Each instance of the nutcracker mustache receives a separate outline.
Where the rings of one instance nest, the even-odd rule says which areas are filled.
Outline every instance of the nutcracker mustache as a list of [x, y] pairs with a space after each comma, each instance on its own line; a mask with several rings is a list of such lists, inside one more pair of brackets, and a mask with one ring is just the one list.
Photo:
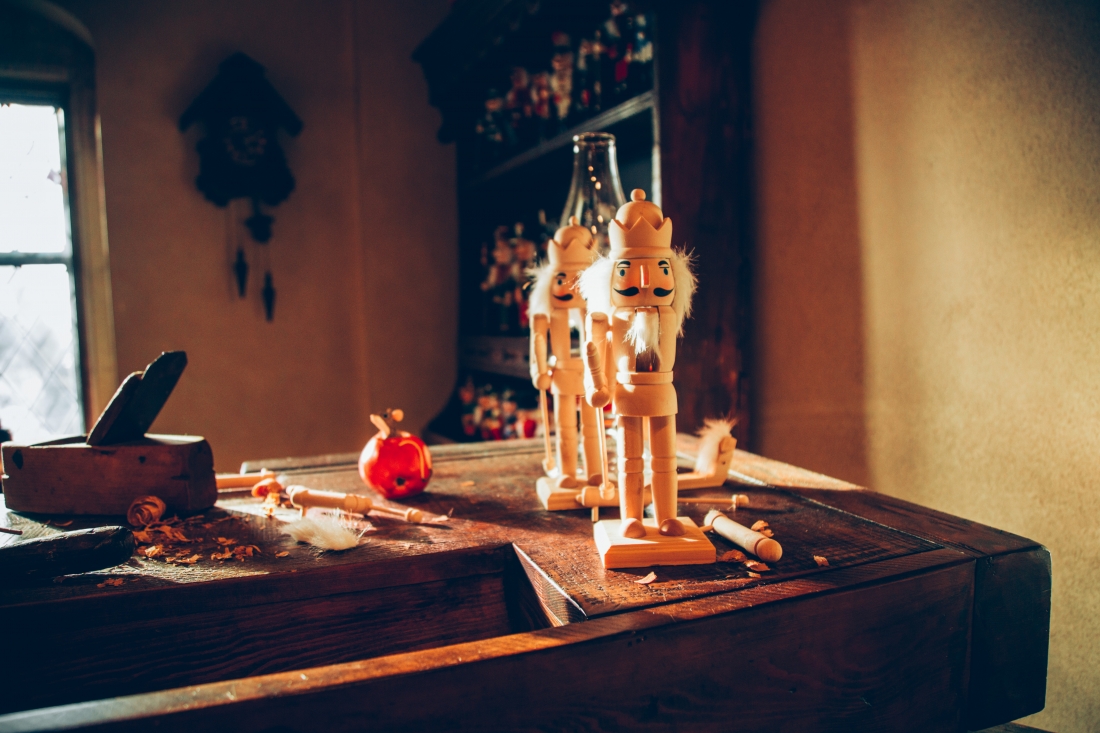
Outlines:
[[560, 301], [569, 301], [573, 299], [573, 295], [568, 293], [561, 296], [555, 295], [551, 296]]
[[615, 292], [623, 296], [627, 297], [631, 297], [636, 295], [640, 292], [638, 287], [631, 287], [629, 288], [620, 290], [616, 288]]
[[660, 334], [660, 316], [656, 309], [640, 309], [635, 311], [633, 322], [626, 335], [627, 341], [633, 345], [637, 355], [649, 350], [656, 350], [659, 344]]

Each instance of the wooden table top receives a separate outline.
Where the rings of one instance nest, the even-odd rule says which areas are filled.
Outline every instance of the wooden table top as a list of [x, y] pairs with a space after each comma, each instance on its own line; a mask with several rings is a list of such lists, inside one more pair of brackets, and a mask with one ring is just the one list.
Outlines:
[[[382, 659], [402, 659], [421, 671], [435, 670], [432, 653], [522, 636], [555, 633], [552, 627], [596, 629], [600, 620], [634, 629], [711, 618], [794, 599], [807, 599], [914, 578], [910, 592], [933, 599], [930, 577], [958, 588], [941, 587], [943, 607], [931, 612], [914, 599], [921, 616], [910, 621], [911, 632], [919, 634], [936, 614], [965, 618], [941, 652], [958, 655], [966, 689], [949, 705], [957, 725], [995, 724], [1026, 714], [1041, 703], [1049, 612], [1049, 556], [1034, 542], [737, 450], [727, 486], [690, 493], [695, 496], [747, 493], [751, 502], [731, 516], [745, 525], [765, 519], [783, 546], [783, 558], [757, 577], [741, 562], [654, 568], [656, 581], [636, 583], [652, 569], [604, 570], [595, 550], [588, 511], [545, 512], [533, 491], [540, 472], [541, 442], [515, 441], [507, 445], [434, 447], [435, 471], [428, 491], [403, 503], [450, 518], [446, 523], [415, 525], [373, 515], [361, 546], [342, 553], [319, 553], [282, 534], [282, 523], [296, 514], [284, 509], [274, 518], [264, 517], [258, 501], [245, 495], [226, 495], [216, 507], [177, 526], [188, 541], [174, 544], [181, 554], [200, 557], [193, 565], [136, 557], [125, 565], [34, 587], [5, 590], [0, 602], [2, 628], [34, 630], [14, 643], [14, 652], [29, 660], [22, 681], [0, 693], [0, 713], [187, 685], [188, 694], [220, 695], [231, 684], [237, 696], [249, 682], [309, 668], [316, 685], [318, 664], [335, 670], [361, 659], [377, 659], [359, 672], [377, 681]], [[351, 455], [260, 462], [311, 488], [364, 492]], [[93, 518], [58, 527], [42, 518], [3, 512], [0, 524], [24, 530], [26, 537], [100, 524]], [[1005, 601], [1003, 584], [983, 582], [983, 562], [1023, 588], [1028, 600]], [[88, 707], [72, 721], [121, 723], [109, 701]], [[236, 562], [209, 559], [226, 543], [255, 546], [259, 553]], [[45, 711], [0, 716], [0, 730], [9, 724], [40, 730]], [[994, 596], [988, 617], [1002, 616], [984, 638], [977, 614], [983, 593]], [[159, 717], [172, 690], [138, 697]], [[993, 668], [1023, 662], [1027, 673], [1007, 681]], [[681, 504], [681, 512], [700, 522], [710, 505]], [[851, 614], [859, 609], [838, 600], [834, 614]], [[332, 672], [332, 684], [348, 685], [345, 670]], [[713, 535], [719, 555], [734, 546]], [[51, 652], [69, 660], [64, 666], [49, 660]], [[1003, 644], [1015, 638], [1017, 650], [1006, 651]], [[693, 446], [684, 438], [685, 459]], [[975, 655], [975, 644], [991, 647]]]

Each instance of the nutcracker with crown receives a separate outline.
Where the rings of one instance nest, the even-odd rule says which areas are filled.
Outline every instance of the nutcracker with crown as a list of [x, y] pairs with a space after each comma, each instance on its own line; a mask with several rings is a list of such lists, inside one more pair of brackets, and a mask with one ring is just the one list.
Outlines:
[[[545, 391], [550, 390], [554, 397], [554, 424], [557, 437], [556, 455], [548, 453], [543, 466], [548, 475], [537, 480], [537, 493], [544, 507], [549, 510], [581, 508], [576, 496], [587, 486], [600, 486], [603, 481], [603, 460], [599, 411], [581, 399], [584, 393], [583, 359], [574, 353], [571, 342], [571, 320], [583, 332], [586, 307], [577, 287], [578, 277], [592, 262], [596, 255], [592, 233], [571, 217], [568, 225], [558, 230], [548, 244], [548, 262], [536, 273], [529, 303], [531, 315], [530, 348], [531, 377], [544, 408], [544, 424], [549, 422], [545, 413]], [[580, 414], [580, 437], [584, 457], [583, 472], [578, 477], [578, 406]]]
[[[619, 519], [599, 521], [595, 526], [596, 545], [607, 568], [715, 563], [715, 548], [689, 517], [677, 517], [676, 422], [677, 398], [672, 379], [677, 337], [681, 335], [683, 320], [689, 315], [695, 282], [689, 257], [672, 249], [672, 221], [637, 188], [609, 225], [610, 256], [597, 260], [581, 276], [580, 289], [588, 305], [585, 381], [585, 401], [598, 409], [610, 402], [618, 417]], [[645, 476], [650, 474], [650, 488], [656, 518], [644, 518]], [[649, 437], [649, 472], [644, 464], [644, 441]]]

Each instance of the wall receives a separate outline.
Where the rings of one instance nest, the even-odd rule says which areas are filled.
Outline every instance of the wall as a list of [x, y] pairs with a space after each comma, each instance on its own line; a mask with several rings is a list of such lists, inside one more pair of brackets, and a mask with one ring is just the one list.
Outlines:
[[[1047, 708], [1026, 722], [1062, 733], [1100, 729], [1100, 623], [1094, 610], [1100, 605], [1100, 533], [1095, 528], [1100, 505], [1095, 468], [1100, 449], [1100, 133], [1100, 11], [1094, 3], [1014, 0], [860, 0], [826, 5], [808, 0], [773, 0], [764, 9], [758, 49], [761, 114], [775, 127], [759, 137], [764, 285], [759, 303], [764, 365], [782, 364], [762, 395], [764, 410], [812, 412], [819, 404], [850, 404], [863, 397], [867, 464], [852, 450], [849, 476], [864, 470], [873, 488], [1042, 541], [1053, 554], [1054, 584]], [[843, 453], [844, 427], [828, 435], [810, 421], [788, 431], [764, 413], [762, 444], [776, 456], [811, 454], [823, 440]], [[820, 377], [823, 348], [798, 348], [799, 335], [840, 333], [832, 342], [845, 360], [862, 351], [863, 380]], [[839, 313], [821, 297], [838, 271], [847, 296]], [[854, 199], [858, 217], [838, 222], [837, 208]], [[856, 242], [861, 275], [857, 286], [850, 261]], [[807, 264], [833, 259], [841, 261], [807, 274]], [[847, 329], [860, 311], [863, 325], [854, 338]], [[808, 30], [820, 26], [822, 38], [807, 38]]]
[[[233, 470], [243, 459], [357, 450], [372, 435], [368, 411], [403, 406], [410, 429], [420, 429], [446, 402], [455, 374], [456, 227], [453, 149], [435, 142], [438, 114], [428, 105], [426, 84], [409, 54], [447, 12], [446, 0], [403, 3], [313, 2], [291, 0], [175, 3], [132, 0], [70, 0], [60, 3], [88, 26], [96, 43], [98, 98], [102, 122], [106, 198], [119, 363], [123, 373], [141, 368], [163, 349], [186, 349], [190, 365], [153, 430], [198, 433], [211, 440], [218, 470]], [[250, 214], [242, 201], [227, 210], [208, 203], [196, 189], [198, 128], [181, 135], [176, 126], [179, 115], [213, 77], [220, 60], [241, 50], [266, 66], [268, 78], [305, 122], [298, 138], [280, 138], [298, 187], [274, 212], [274, 238], [266, 248], [250, 242], [240, 222]], [[238, 299], [229, 266], [241, 242], [252, 264], [247, 299]], [[265, 322], [258, 291], [268, 264], [278, 292], [274, 323]]]

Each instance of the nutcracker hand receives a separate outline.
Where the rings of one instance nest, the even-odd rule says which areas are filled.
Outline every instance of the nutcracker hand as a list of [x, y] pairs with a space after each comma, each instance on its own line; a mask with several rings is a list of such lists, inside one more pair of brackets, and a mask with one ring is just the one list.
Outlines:
[[551, 377], [549, 373], [544, 372], [539, 374], [534, 383], [535, 388], [542, 391], [545, 391], [549, 389], [551, 385]]
[[593, 408], [601, 409], [609, 403], [610, 399], [609, 389], [604, 388], [593, 390], [587, 390], [586, 400]]

